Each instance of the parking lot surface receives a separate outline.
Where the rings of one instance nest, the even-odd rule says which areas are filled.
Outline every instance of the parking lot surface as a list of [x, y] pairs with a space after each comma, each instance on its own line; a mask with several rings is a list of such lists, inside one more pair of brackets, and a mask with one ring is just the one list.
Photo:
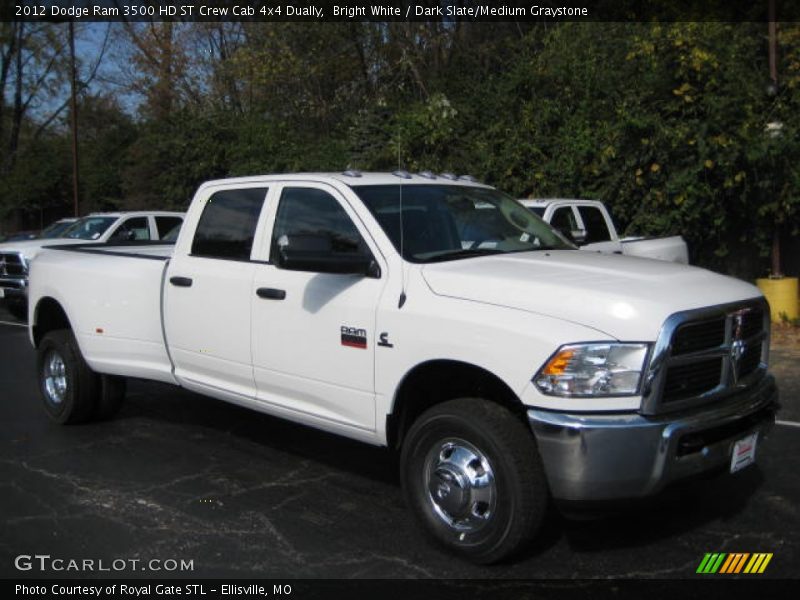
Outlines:
[[[110, 574], [124, 577], [379, 578], [697, 578], [696, 569], [706, 552], [768, 552], [774, 555], [763, 577], [798, 577], [800, 526], [800, 426], [800, 349], [790, 347], [774, 348], [772, 360], [781, 390], [781, 422], [758, 451], [758, 464], [735, 475], [673, 488], [650, 503], [623, 508], [613, 515], [593, 520], [569, 520], [552, 510], [536, 543], [514, 562], [484, 568], [460, 562], [430, 546], [413, 524], [402, 497], [394, 458], [389, 452], [265, 416], [165, 385], [131, 381], [125, 406], [116, 420], [88, 425], [63, 427], [50, 423], [41, 408], [34, 375], [35, 356], [23, 327], [0, 323], [0, 577], [82, 576], [77, 574], [17, 570], [13, 559], [22, 554], [45, 554], [66, 559], [185, 560], [193, 563], [192, 572], [126, 571]], [[0, 322], [14, 321], [0, 310]]]

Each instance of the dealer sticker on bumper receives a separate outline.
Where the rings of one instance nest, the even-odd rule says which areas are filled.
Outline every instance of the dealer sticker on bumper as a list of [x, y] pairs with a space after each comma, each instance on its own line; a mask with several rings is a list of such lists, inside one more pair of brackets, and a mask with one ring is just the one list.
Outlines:
[[754, 433], [736, 442], [733, 447], [730, 470], [731, 473], [736, 472], [755, 462], [755, 455], [758, 436], [758, 433]]

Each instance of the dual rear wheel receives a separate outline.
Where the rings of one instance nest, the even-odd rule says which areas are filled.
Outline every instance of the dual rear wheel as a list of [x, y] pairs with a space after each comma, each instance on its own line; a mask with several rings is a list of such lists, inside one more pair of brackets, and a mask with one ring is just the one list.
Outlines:
[[86, 363], [81, 354], [73, 334], [70, 330], [62, 329], [47, 333], [39, 344], [37, 352], [37, 370], [40, 390], [45, 410], [52, 420], [61, 424], [73, 424], [110, 418], [119, 410], [125, 395], [126, 383], [124, 378], [95, 373]]

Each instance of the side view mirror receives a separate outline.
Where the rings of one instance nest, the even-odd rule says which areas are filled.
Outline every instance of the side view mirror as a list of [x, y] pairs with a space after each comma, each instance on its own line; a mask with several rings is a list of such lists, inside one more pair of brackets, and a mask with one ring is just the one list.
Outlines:
[[579, 245], [585, 243], [587, 238], [587, 234], [586, 230], [582, 229], [576, 229], [569, 232], [569, 237], [574, 243]]
[[337, 274], [355, 274], [373, 278], [380, 278], [380, 269], [373, 257], [367, 254], [352, 252], [342, 252], [334, 249], [332, 236], [324, 234], [311, 233], [282, 236], [278, 241], [277, 248], [277, 263], [280, 268], [290, 270]]

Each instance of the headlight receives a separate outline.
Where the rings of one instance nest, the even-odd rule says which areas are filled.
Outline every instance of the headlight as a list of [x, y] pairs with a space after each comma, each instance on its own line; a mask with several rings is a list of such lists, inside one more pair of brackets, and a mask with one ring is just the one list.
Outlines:
[[556, 352], [533, 379], [534, 384], [543, 394], [559, 396], [621, 396], [638, 394], [644, 364], [648, 350], [648, 344], [614, 343], [566, 344]]

